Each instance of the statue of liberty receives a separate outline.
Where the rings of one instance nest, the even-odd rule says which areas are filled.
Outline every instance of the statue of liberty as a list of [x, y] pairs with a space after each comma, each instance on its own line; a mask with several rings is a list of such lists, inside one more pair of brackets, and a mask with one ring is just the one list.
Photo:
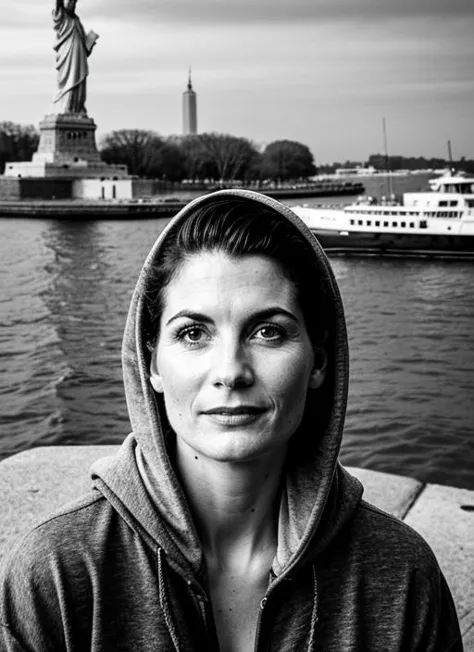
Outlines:
[[56, 54], [56, 64], [58, 89], [53, 101], [54, 111], [57, 114], [69, 113], [87, 115], [85, 103], [86, 99], [86, 82], [88, 74], [88, 58], [96, 42], [98, 35], [91, 31], [86, 34], [79, 17], [75, 14], [76, 0], [56, 0], [56, 6], [53, 12], [53, 21], [56, 34], [56, 43], [54, 47]]

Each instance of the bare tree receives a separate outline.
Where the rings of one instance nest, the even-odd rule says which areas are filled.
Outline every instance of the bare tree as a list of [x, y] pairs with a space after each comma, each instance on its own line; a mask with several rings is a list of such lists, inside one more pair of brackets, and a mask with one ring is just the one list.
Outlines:
[[232, 136], [227, 134], [211, 133], [199, 134], [199, 138], [203, 146], [207, 161], [205, 162], [211, 171], [214, 168], [216, 178], [225, 183], [231, 182], [247, 176], [247, 171], [254, 160], [258, 155], [258, 151], [253, 143], [247, 139]]
[[185, 160], [186, 178], [192, 180], [202, 179], [205, 175], [204, 167], [206, 163], [207, 157], [206, 151], [199, 135], [187, 135], [176, 137], [176, 141], [182, 152]]
[[152, 131], [133, 129], [122, 129], [110, 133], [103, 138], [101, 149], [101, 155], [104, 161], [108, 163], [123, 164], [127, 165], [129, 173], [133, 175], [144, 176], [150, 176], [151, 172], [151, 164], [156, 153], [163, 145], [163, 139], [156, 133]]
[[18, 161], [31, 160], [33, 154], [37, 148], [39, 140], [39, 134], [33, 125], [21, 125], [8, 121], [0, 122], [0, 172], [4, 172], [5, 163], [9, 161]]

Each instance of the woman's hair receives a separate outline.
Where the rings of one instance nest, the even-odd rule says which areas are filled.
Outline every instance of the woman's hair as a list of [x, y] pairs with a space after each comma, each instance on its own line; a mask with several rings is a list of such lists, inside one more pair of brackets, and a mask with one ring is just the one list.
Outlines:
[[165, 288], [179, 272], [182, 266], [192, 255], [204, 252], [219, 251], [236, 258], [254, 255], [262, 255], [276, 262], [284, 275], [295, 287], [298, 300], [313, 347], [321, 346], [325, 340], [329, 325], [327, 293], [312, 247], [294, 226], [276, 211], [257, 202], [236, 197], [217, 200], [211, 204], [200, 206], [181, 223], [176, 224], [168, 233], [163, 242], [156, 262], [150, 270], [145, 297], [147, 312], [147, 333], [150, 344], [154, 345], [159, 333], [160, 321], [164, 306]]

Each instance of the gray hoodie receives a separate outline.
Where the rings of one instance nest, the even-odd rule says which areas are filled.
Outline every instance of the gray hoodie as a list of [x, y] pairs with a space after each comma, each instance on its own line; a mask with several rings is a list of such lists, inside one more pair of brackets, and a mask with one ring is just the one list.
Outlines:
[[[122, 351], [125, 388], [132, 429], [116, 456], [98, 461], [92, 468], [92, 489], [87, 495], [61, 510], [24, 537], [6, 559], [0, 585], [0, 650], [32, 652], [73, 651], [186, 651], [219, 649], [206, 585], [203, 552], [189, 506], [170, 459], [163, 407], [150, 385], [144, 299], [150, 279], [150, 266], [159, 264], [161, 247], [171, 224], [160, 235], [143, 266], [129, 310]], [[291, 210], [266, 196], [234, 189], [200, 197], [183, 209], [171, 222], [184, 222], [195, 206], [235, 196], [272, 207], [297, 227], [312, 247], [319, 272], [329, 291], [333, 325], [328, 342], [328, 374], [317, 401], [308, 400], [302, 425], [290, 444], [279, 511], [277, 552], [269, 576], [267, 593], [260, 606], [255, 650], [296, 651], [461, 651], [462, 647], [458, 623], [451, 595], [431, 549], [414, 530], [362, 500], [362, 486], [338, 462], [348, 392], [348, 346], [342, 302], [331, 267], [317, 240]]]

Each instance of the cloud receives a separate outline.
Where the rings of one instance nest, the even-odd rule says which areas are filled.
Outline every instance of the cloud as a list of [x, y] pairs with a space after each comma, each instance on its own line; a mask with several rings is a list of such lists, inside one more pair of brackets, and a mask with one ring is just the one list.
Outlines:
[[96, 15], [125, 18], [137, 21], [147, 21], [202, 24], [223, 23], [236, 23], [240, 24], [257, 23], [270, 27], [272, 23], [289, 23], [309, 21], [314, 23], [332, 21], [376, 21], [415, 17], [439, 17], [474, 16], [474, 2], [470, 0], [399, 0], [323, 0], [202, 0], [163, 0], [159, 2], [155, 0], [140, 0], [132, 4], [127, 0], [105, 0], [94, 4], [93, 10]]
[[16, 0], [2, 0], [2, 13], [1, 26], [2, 30], [9, 28], [33, 29], [37, 27], [39, 28], [51, 22], [51, 12], [53, 8], [53, 2], [45, 2], [45, 0], [41, 2], [36, 2], [33, 0], [23, 0], [21, 3]]

